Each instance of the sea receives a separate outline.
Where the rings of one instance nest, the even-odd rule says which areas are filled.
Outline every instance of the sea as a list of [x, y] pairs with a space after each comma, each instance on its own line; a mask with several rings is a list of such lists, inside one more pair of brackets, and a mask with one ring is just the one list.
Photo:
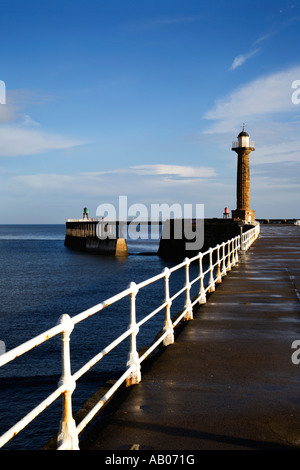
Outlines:
[[[8, 351], [56, 325], [63, 313], [73, 316], [100, 303], [127, 288], [132, 281], [138, 283], [158, 274], [167, 266], [170, 267], [177, 263], [165, 261], [157, 255], [160, 233], [158, 227], [156, 234], [145, 228], [148, 233], [141, 233], [140, 238], [127, 240], [129, 257], [115, 257], [95, 255], [74, 251], [64, 246], [65, 229], [63, 225], [0, 225], [0, 345]], [[61, 339], [59, 335], [0, 368], [0, 436], [54, 391], [61, 375]], [[74, 373], [128, 328], [130, 320], [130, 299], [126, 298], [106, 308], [83, 322], [76, 325], [71, 335], [71, 368]], [[85, 401], [107, 381], [116, 379], [125, 371], [129, 349], [128, 339], [105, 357], [77, 382], [73, 397], [73, 413], [79, 410]], [[39, 450], [57, 433], [61, 416], [61, 399], [59, 398], [30, 424], [1, 449], [6, 450]], [[164, 301], [164, 281], [160, 280], [140, 290], [137, 296], [136, 311], [138, 321], [155, 309]], [[151, 343], [163, 326], [165, 316], [163, 311], [140, 328], [138, 339], [138, 349]], [[171, 276], [170, 290], [172, 295], [185, 285], [185, 272], [182, 268]], [[184, 306], [185, 298], [184, 293], [172, 305], [172, 317]], [[191, 278], [197, 275], [197, 267], [191, 266]]]

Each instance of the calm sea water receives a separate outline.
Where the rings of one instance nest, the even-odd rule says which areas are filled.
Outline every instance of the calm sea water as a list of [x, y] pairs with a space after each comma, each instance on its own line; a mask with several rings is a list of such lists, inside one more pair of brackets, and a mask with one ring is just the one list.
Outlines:
[[[125, 258], [115, 258], [91, 255], [72, 251], [64, 246], [65, 225], [0, 225], [0, 340], [4, 342], [7, 351], [30, 339], [55, 325], [62, 314], [66, 313], [72, 316], [99, 303], [113, 295], [127, 288], [131, 281], [140, 282], [161, 272], [167, 263], [155, 254], [160, 240], [128, 240], [129, 256]], [[29, 353], [0, 368], [0, 436], [50, 394], [55, 388], [60, 376], [61, 350], [60, 338], [54, 338]], [[73, 373], [128, 327], [129, 321], [129, 299], [126, 298], [75, 327], [71, 336], [71, 356]], [[115, 377], [125, 370], [129, 346], [126, 342], [113, 351], [79, 381], [73, 396], [74, 413], [98, 389], [105, 380]], [[60, 399], [2, 449], [40, 449], [54, 434], [58, 428], [61, 412], [61, 403]], [[137, 319], [143, 318], [164, 300], [163, 280], [146, 288], [137, 295]], [[147, 328], [142, 327], [139, 334], [138, 347], [149, 344], [163, 325], [163, 312], [152, 320]], [[182, 271], [172, 277], [171, 294], [184, 285], [184, 275]], [[174, 314], [183, 307], [184, 296], [172, 306]], [[140, 252], [149, 252], [151, 256], [141, 256]]]

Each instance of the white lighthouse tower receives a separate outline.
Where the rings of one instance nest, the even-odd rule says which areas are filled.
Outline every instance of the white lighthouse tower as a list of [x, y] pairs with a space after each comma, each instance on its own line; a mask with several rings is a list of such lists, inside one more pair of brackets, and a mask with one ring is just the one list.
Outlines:
[[249, 134], [245, 131], [245, 127], [243, 124], [243, 129], [238, 136], [238, 140], [232, 143], [232, 150], [236, 152], [238, 156], [237, 169], [237, 206], [236, 210], [232, 211], [232, 218], [236, 220], [240, 220], [248, 222], [251, 222], [255, 220], [255, 211], [250, 209], [250, 179], [249, 156], [251, 152], [255, 150], [254, 142], [250, 142]]

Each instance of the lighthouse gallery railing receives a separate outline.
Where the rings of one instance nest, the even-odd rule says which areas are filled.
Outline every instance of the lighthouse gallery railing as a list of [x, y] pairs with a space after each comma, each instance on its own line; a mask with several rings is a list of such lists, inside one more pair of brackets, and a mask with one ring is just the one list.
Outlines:
[[[191, 320], [193, 316], [193, 307], [206, 302], [206, 294], [214, 291], [216, 284], [222, 282], [222, 278], [238, 262], [239, 250], [246, 251], [259, 235], [260, 227], [258, 223], [255, 227], [242, 234], [191, 258], [187, 258], [182, 262], [171, 268], [165, 268], [163, 272], [138, 284], [132, 282], [127, 289], [97, 305], [72, 317], [63, 314], [57, 325], [41, 334], [0, 356], [0, 367], [4, 365], [57, 335], [61, 334], [62, 342], [62, 358], [61, 377], [57, 389], [22, 419], [0, 437], [0, 448], [24, 428], [60, 396], [62, 396], [62, 417], [59, 430], [57, 448], [61, 450], [68, 450], [79, 449], [79, 435], [121, 385], [125, 382], [127, 386], [138, 383], [141, 379], [141, 364], [160, 344], [167, 345], [174, 343], [174, 328], [183, 320]], [[91, 316], [100, 312], [108, 306], [130, 295], [130, 321], [129, 328], [114, 341], [107, 346], [76, 372], [71, 374], [70, 347], [70, 335], [75, 325]], [[76, 381], [113, 349], [130, 336], [130, 348], [126, 370], [122, 375], [77, 426], [72, 415], [72, 394], [76, 385]], [[144, 287], [164, 278], [165, 292], [164, 301], [154, 310], [140, 321], [136, 322], [136, 296]], [[140, 327], [164, 308], [165, 317], [161, 335], [147, 350], [140, 355], [137, 350], [136, 340]], [[168, 284], [173, 272], [181, 269], [185, 269], [185, 285], [171, 297]], [[184, 307], [174, 321], [171, 317], [171, 303], [181, 295], [185, 297]], [[190, 263], [199, 263], [199, 275], [190, 281]], [[191, 286], [199, 281], [199, 291], [195, 298], [191, 299]], [[209, 260], [207, 269], [203, 271], [203, 259], [206, 255]], [[208, 282], [203, 281], [206, 277]]]

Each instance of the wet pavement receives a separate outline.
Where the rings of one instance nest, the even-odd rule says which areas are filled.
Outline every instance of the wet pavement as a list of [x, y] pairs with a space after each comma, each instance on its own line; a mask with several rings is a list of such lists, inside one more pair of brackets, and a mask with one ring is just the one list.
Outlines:
[[80, 444], [81, 449], [96, 450], [125, 450], [134, 445], [141, 450], [185, 450], [300, 449], [300, 364], [292, 363], [292, 354], [298, 351], [292, 348], [293, 341], [300, 340], [300, 226], [266, 226], [262, 225], [260, 237], [225, 278], [205, 304], [201, 306], [179, 334], [174, 344], [166, 348], [143, 372], [141, 383], [122, 391], [115, 404], [107, 407], [103, 418], [96, 422], [90, 434]]

